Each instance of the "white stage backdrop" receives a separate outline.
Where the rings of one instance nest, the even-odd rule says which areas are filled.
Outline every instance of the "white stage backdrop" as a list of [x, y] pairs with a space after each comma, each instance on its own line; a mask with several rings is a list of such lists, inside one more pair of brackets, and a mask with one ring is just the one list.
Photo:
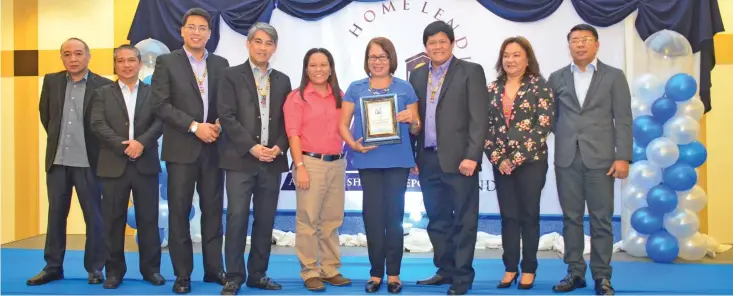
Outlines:
[[[396, 46], [399, 63], [396, 76], [405, 79], [416, 65], [426, 61], [422, 37], [423, 28], [432, 21], [441, 20], [448, 22], [454, 27], [456, 38], [455, 57], [482, 64], [489, 82], [495, 78], [494, 67], [502, 41], [507, 37], [521, 35], [529, 39], [533, 46], [541, 67], [542, 74], [547, 78], [555, 70], [570, 64], [566, 35], [571, 27], [583, 22], [574, 10], [570, 1], [565, 1], [555, 13], [541, 21], [529, 23], [518, 23], [505, 20], [493, 14], [473, 0], [394, 0], [378, 3], [353, 3], [336, 13], [321, 20], [309, 22], [292, 17], [278, 10], [273, 13], [271, 24], [279, 31], [279, 46], [272, 60], [273, 67], [289, 75], [294, 88], [298, 87], [301, 78], [302, 60], [306, 51], [313, 47], [324, 47], [333, 53], [339, 80], [344, 91], [352, 81], [364, 78], [363, 61], [366, 44], [371, 38], [380, 36], [389, 38]], [[607, 28], [598, 28], [601, 46], [599, 60], [624, 70], [625, 32], [623, 22]], [[247, 60], [246, 37], [225, 26], [221, 26], [221, 38], [215, 53], [226, 57], [231, 65], [241, 64]], [[492, 171], [489, 162], [484, 158], [483, 171], [480, 175], [480, 214], [499, 214]], [[554, 169], [551, 164], [541, 202], [541, 214], [546, 215], [561, 215], [556, 187]], [[347, 178], [346, 211], [360, 211], [362, 194], [358, 173], [352, 168], [347, 168]], [[419, 184], [415, 176], [410, 177], [406, 199], [406, 212], [414, 213], [424, 212]], [[294, 210], [296, 205], [292, 174], [284, 174], [278, 210]], [[616, 182], [615, 215], [621, 214], [620, 182]], [[549, 140], [550, 148], [550, 163], [553, 163], [553, 142], [552, 135]]]

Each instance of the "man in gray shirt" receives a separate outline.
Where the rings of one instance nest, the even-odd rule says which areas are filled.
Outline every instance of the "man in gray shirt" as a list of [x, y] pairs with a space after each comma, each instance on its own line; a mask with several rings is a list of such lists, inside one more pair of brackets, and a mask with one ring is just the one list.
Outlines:
[[91, 95], [96, 88], [113, 83], [108, 79], [97, 75], [88, 70], [90, 55], [88, 45], [80, 39], [70, 38], [62, 44], [60, 51], [62, 61], [66, 70], [45, 75], [40, 98], [39, 109], [41, 122], [47, 134], [47, 144], [45, 164], [49, 205], [47, 234], [44, 255], [47, 264], [40, 273], [27, 281], [27, 285], [40, 285], [63, 278], [63, 261], [66, 245], [67, 218], [70, 208], [72, 188], [76, 190], [86, 225], [86, 236], [84, 266], [88, 273], [88, 284], [100, 284], [104, 280], [101, 270], [104, 266], [105, 256], [101, 210], [101, 194], [95, 171], [99, 150], [97, 140], [91, 132], [89, 125], [89, 108]]

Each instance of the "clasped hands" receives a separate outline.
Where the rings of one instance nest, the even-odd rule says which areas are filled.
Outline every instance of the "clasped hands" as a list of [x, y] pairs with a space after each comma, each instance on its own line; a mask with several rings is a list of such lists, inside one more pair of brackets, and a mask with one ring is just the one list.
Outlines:
[[500, 163], [499, 168], [498, 167], [500, 173], [504, 175], [510, 175], [512, 171], [516, 168], [514, 164], [508, 159], [505, 159]]
[[142, 154], [144, 150], [144, 146], [139, 142], [136, 140], [129, 140], [121, 142], [124, 145], [128, 145], [124, 152], [129, 158], [133, 159], [137, 159]]
[[212, 143], [216, 141], [220, 134], [221, 126], [218, 118], [215, 124], [205, 123], [198, 123], [197, 129], [195, 135], [201, 140], [206, 143]]
[[268, 148], [260, 144], [256, 144], [251, 150], [252, 155], [256, 157], [259, 161], [266, 162], [272, 162], [277, 156], [281, 154], [281, 149], [276, 145], [272, 148]]

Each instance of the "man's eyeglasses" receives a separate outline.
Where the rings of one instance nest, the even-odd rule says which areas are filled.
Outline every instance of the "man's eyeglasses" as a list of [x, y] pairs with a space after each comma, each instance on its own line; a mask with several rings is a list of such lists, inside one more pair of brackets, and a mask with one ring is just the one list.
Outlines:
[[194, 25], [188, 25], [184, 28], [190, 32], [194, 32], [198, 31], [203, 33], [204, 32], [208, 31], [210, 29], [206, 26], [198, 26], [198, 27]]
[[575, 38], [570, 40], [570, 43], [574, 45], [583, 44], [587, 44], [592, 42], [595, 41], [594, 38], [588, 37], [584, 37], [586, 38]]

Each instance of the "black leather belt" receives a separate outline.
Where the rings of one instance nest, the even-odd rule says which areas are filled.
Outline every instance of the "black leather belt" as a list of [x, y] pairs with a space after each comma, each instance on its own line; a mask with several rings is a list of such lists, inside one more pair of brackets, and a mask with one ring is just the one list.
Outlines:
[[432, 147], [424, 147], [424, 150], [431, 151], [437, 151], [438, 149], [438, 147], [436, 146]]
[[302, 154], [311, 157], [320, 159], [324, 161], [334, 161], [342, 159], [345, 156], [342, 154], [321, 154], [303, 151]]

